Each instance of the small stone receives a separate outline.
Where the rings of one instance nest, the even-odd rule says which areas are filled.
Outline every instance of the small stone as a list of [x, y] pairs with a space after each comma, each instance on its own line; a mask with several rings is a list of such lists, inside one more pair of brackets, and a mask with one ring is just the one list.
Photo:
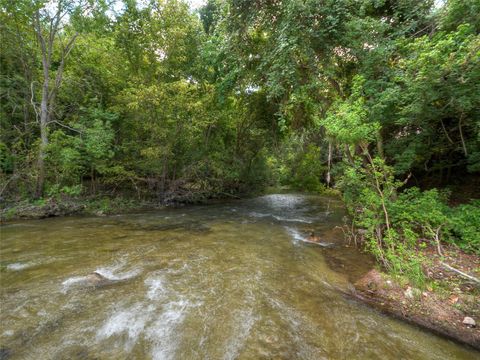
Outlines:
[[408, 287], [406, 291], [404, 293], [405, 297], [410, 298], [408, 299], [413, 299], [414, 296], [413, 291], [411, 287]]
[[422, 293], [423, 297], [426, 297], [424, 298], [428, 297], [428, 293], [427, 292], [424, 292]]
[[470, 317], [466, 317], [464, 318], [462, 323], [468, 327], [474, 328], [476, 327], [476, 323], [474, 319]]
[[265, 338], [265, 342], [270, 344], [278, 342], [278, 338], [274, 335], [272, 336], [268, 336]]
[[10, 349], [2, 346], [0, 349], [0, 359], [6, 359], [10, 358], [11, 354], [12, 354]]

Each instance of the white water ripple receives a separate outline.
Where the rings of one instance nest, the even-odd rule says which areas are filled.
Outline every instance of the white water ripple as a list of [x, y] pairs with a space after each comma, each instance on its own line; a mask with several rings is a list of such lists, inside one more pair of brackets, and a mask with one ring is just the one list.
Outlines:
[[190, 307], [195, 306], [183, 297], [165, 304], [160, 315], [155, 317], [155, 319], [146, 330], [146, 337], [150, 340], [153, 345], [151, 351], [152, 359], [157, 360], [163, 360], [174, 359], [179, 342], [181, 338], [179, 328], [183, 321]]
[[190, 301], [186, 297], [171, 289], [163, 274], [154, 273], [144, 281], [147, 289], [144, 301], [137, 302], [130, 306], [125, 306], [120, 309], [116, 307], [97, 332], [97, 340], [102, 341], [112, 337], [126, 335], [128, 340], [124, 345], [124, 350], [130, 353], [137, 342], [142, 338], [147, 340], [151, 345], [151, 358], [155, 360], [160, 359], [173, 359], [182, 338], [179, 328], [192, 307], [201, 305]]
[[16, 271], [20, 271], [31, 267], [37, 265], [34, 263], [22, 263], [18, 262], [16, 263], [12, 263], [6, 266], [7, 270]]
[[301, 233], [296, 229], [291, 227], [287, 227], [287, 225], [285, 228], [292, 238], [297, 241], [305, 241], [305, 237], [301, 235]]
[[224, 359], [227, 360], [237, 359], [245, 343], [249, 336], [252, 329], [257, 321], [257, 317], [254, 316], [254, 312], [252, 308], [241, 310], [242, 311], [237, 311], [235, 315], [236, 322], [238, 323], [237, 327], [233, 333], [233, 336], [228, 340], [225, 352]]
[[109, 317], [101, 328], [97, 332], [97, 339], [100, 340], [106, 339], [115, 335], [120, 335], [124, 333], [128, 334], [128, 341], [126, 341], [124, 346], [126, 351], [130, 351], [134, 346], [145, 327], [147, 322], [152, 316], [154, 310], [153, 306], [146, 306], [142, 303], [136, 303], [134, 305], [115, 312]]

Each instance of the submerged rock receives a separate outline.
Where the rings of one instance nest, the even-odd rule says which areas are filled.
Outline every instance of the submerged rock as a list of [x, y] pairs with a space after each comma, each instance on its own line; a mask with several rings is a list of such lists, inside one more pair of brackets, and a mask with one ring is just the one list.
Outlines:
[[319, 236], [315, 235], [314, 231], [311, 231], [309, 235], [306, 240], [310, 242], [319, 243], [321, 243], [321, 238]]
[[11, 350], [9, 348], [5, 347], [0, 347], [0, 360], [6, 360], [10, 358], [11, 356]]
[[124, 283], [133, 278], [133, 276], [119, 279], [111, 279], [95, 271], [85, 276], [79, 277], [70, 278], [63, 282], [64, 290], [62, 291], [66, 292], [73, 288], [87, 288], [91, 287], [96, 288], [101, 288], [116, 284]]
[[104, 286], [112, 284], [117, 282], [120, 280], [115, 280], [109, 279], [102, 275], [96, 272], [94, 272], [86, 276], [86, 281], [89, 285], [96, 286]]

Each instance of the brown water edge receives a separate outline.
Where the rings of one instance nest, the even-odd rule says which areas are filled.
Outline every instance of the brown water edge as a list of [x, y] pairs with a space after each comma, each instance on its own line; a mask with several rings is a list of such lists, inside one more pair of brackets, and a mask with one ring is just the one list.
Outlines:
[[[480, 329], [469, 327], [463, 324], [462, 321], [467, 314], [455, 308], [444, 299], [441, 299], [436, 293], [428, 292], [424, 292], [417, 297], [409, 298], [405, 295], [405, 290], [396, 281], [385, 274], [383, 274], [376, 270], [371, 270], [354, 284], [355, 288], [351, 291], [349, 295], [377, 309], [383, 313], [390, 315], [433, 332], [433, 333], [480, 350]], [[472, 310], [478, 311], [479, 302], [477, 300], [477, 308]]]
[[[342, 234], [333, 229], [339, 225], [344, 214], [341, 203], [327, 198], [292, 194], [283, 194], [221, 204], [99, 218], [60, 218], [15, 223], [2, 227], [1, 256], [1, 281], [0, 346], [11, 359], [51, 359], [76, 358], [127, 359], [259, 358], [294, 359], [447, 359], [472, 359], [479, 353], [383, 315], [343, 296], [341, 290], [346, 291], [352, 282], [371, 268], [372, 258], [344, 246]], [[300, 242], [301, 236], [312, 227], [330, 246], [326, 247]], [[105, 286], [92, 286], [86, 277], [95, 271], [116, 282]]]

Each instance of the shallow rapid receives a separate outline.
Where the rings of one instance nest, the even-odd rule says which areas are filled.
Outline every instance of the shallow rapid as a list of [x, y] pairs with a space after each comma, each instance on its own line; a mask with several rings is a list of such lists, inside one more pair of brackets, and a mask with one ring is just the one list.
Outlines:
[[[59, 218], [11, 223], [1, 227], [0, 359], [423, 359], [474, 359], [478, 353], [397, 320], [385, 316], [343, 295], [350, 285], [373, 266], [372, 258], [345, 244], [341, 228], [344, 211], [339, 201], [323, 197], [293, 194], [276, 194], [252, 199], [117, 216]], [[311, 231], [321, 238], [320, 245], [303, 242]]]

